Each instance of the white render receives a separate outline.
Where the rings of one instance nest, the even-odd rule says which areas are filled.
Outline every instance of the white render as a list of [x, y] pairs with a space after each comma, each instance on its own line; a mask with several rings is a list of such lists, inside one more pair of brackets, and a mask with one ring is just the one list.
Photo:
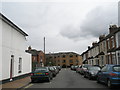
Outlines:
[[[0, 72], [2, 72], [2, 22], [0, 18]], [[2, 80], [2, 73], [0, 73], [0, 80]]]
[[[3, 80], [11, 78], [10, 77], [10, 67], [11, 59], [11, 55], [14, 55], [14, 62], [13, 77], [19, 76], [25, 74], [32, 72], [31, 71], [31, 55], [25, 52], [25, 51], [27, 48], [27, 46], [26, 41], [27, 41], [24, 35], [19, 32], [14, 28], [12, 27], [4, 21], [2, 21], [2, 41], [1, 39], [2, 43], [2, 50], [1, 49], [0, 47], [0, 51], [2, 51], [2, 55], [2, 59], [0, 61], [2, 60], [2, 79], [0, 77], [0, 81]], [[23, 72], [19, 73], [18, 72], [19, 58], [22, 58], [22, 69], [21, 71]], [[0, 19], [1, 21], [1, 17]], [[0, 32], [1, 34], [1, 30]]]

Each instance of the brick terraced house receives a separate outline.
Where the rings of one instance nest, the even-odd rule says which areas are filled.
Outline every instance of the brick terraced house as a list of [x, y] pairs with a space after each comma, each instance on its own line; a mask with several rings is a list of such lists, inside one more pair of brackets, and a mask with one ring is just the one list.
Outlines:
[[110, 25], [109, 32], [109, 34], [105, 36], [106, 35], [101, 35], [99, 38], [99, 42], [96, 42], [92, 43], [92, 47], [89, 46], [87, 50], [81, 54], [83, 61], [84, 64], [98, 65], [103, 66], [106, 64], [120, 64], [120, 27], [118, 27], [115, 25]]

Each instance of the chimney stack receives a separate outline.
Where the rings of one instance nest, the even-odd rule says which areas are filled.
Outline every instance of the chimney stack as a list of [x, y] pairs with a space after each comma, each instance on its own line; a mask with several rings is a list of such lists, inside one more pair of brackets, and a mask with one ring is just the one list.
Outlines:
[[96, 42], [98, 41], [92, 43], [92, 45], [93, 47], [97, 45], [98, 43]]
[[30, 45], [28, 48], [28, 50], [31, 50], [32, 49]]
[[115, 30], [116, 32], [118, 28], [117, 25], [110, 25], [109, 30], [109, 32], [110, 34], [114, 32]]
[[88, 46], [88, 51], [90, 48], [90, 46]]
[[105, 37], [105, 35], [100, 35], [99, 37], [99, 41], [102, 41]]

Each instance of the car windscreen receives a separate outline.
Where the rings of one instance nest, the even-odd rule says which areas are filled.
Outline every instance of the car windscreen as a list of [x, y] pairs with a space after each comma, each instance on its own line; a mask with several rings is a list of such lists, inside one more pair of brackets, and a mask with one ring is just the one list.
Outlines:
[[113, 71], [118, 72], [120, 72], [120, 64], [119, 66], [115, 66], [113, 67]]
[[99, 71], [100, 69], [100, 67], [90, 67], [89, 70], [92, 71]]
[[54, 68], [52, 67], [48, 68], [51, 70], [54, 70]]
[[44, 71], [42, 72], [47, 71], [48, 71], [47, 68], [39, 68], [35, 70], [35, 72], [40, 71]]
[[85, 65], [82, 67], [87, 68], [92, 65]]

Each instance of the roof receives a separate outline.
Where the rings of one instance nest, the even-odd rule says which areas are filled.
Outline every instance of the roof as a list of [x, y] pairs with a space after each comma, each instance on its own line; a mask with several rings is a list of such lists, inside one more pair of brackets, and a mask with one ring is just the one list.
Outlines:
[[36, 49], [32, 49], [30, 50], [26, 50], [26, 52], [32, 54], [34, 56], [38, 55], [41, 51], [42, 52], [41, 50], [37, 51]]
[[21, 29], [11, 21], [7, 18], [1, 13], [0, 12], [0, 17], [1, 19], [12, 27], [23, 35], [26, 36], [28, 36], [28, 34], [27, 34]]
[[114, 34], [120, 31], [120, 27], [116, 28], [118, 29], [114, 29], [116, 30], [106, 36], [104, 39], [98, 42], [99, 43], [109, 38], [114, 35], [116, 35]]
[[45, 55], [54, 55], [67, 54], [73, 54], [80, 55], [74, 52], [60, 52], [58, 53], [49, 53]]

